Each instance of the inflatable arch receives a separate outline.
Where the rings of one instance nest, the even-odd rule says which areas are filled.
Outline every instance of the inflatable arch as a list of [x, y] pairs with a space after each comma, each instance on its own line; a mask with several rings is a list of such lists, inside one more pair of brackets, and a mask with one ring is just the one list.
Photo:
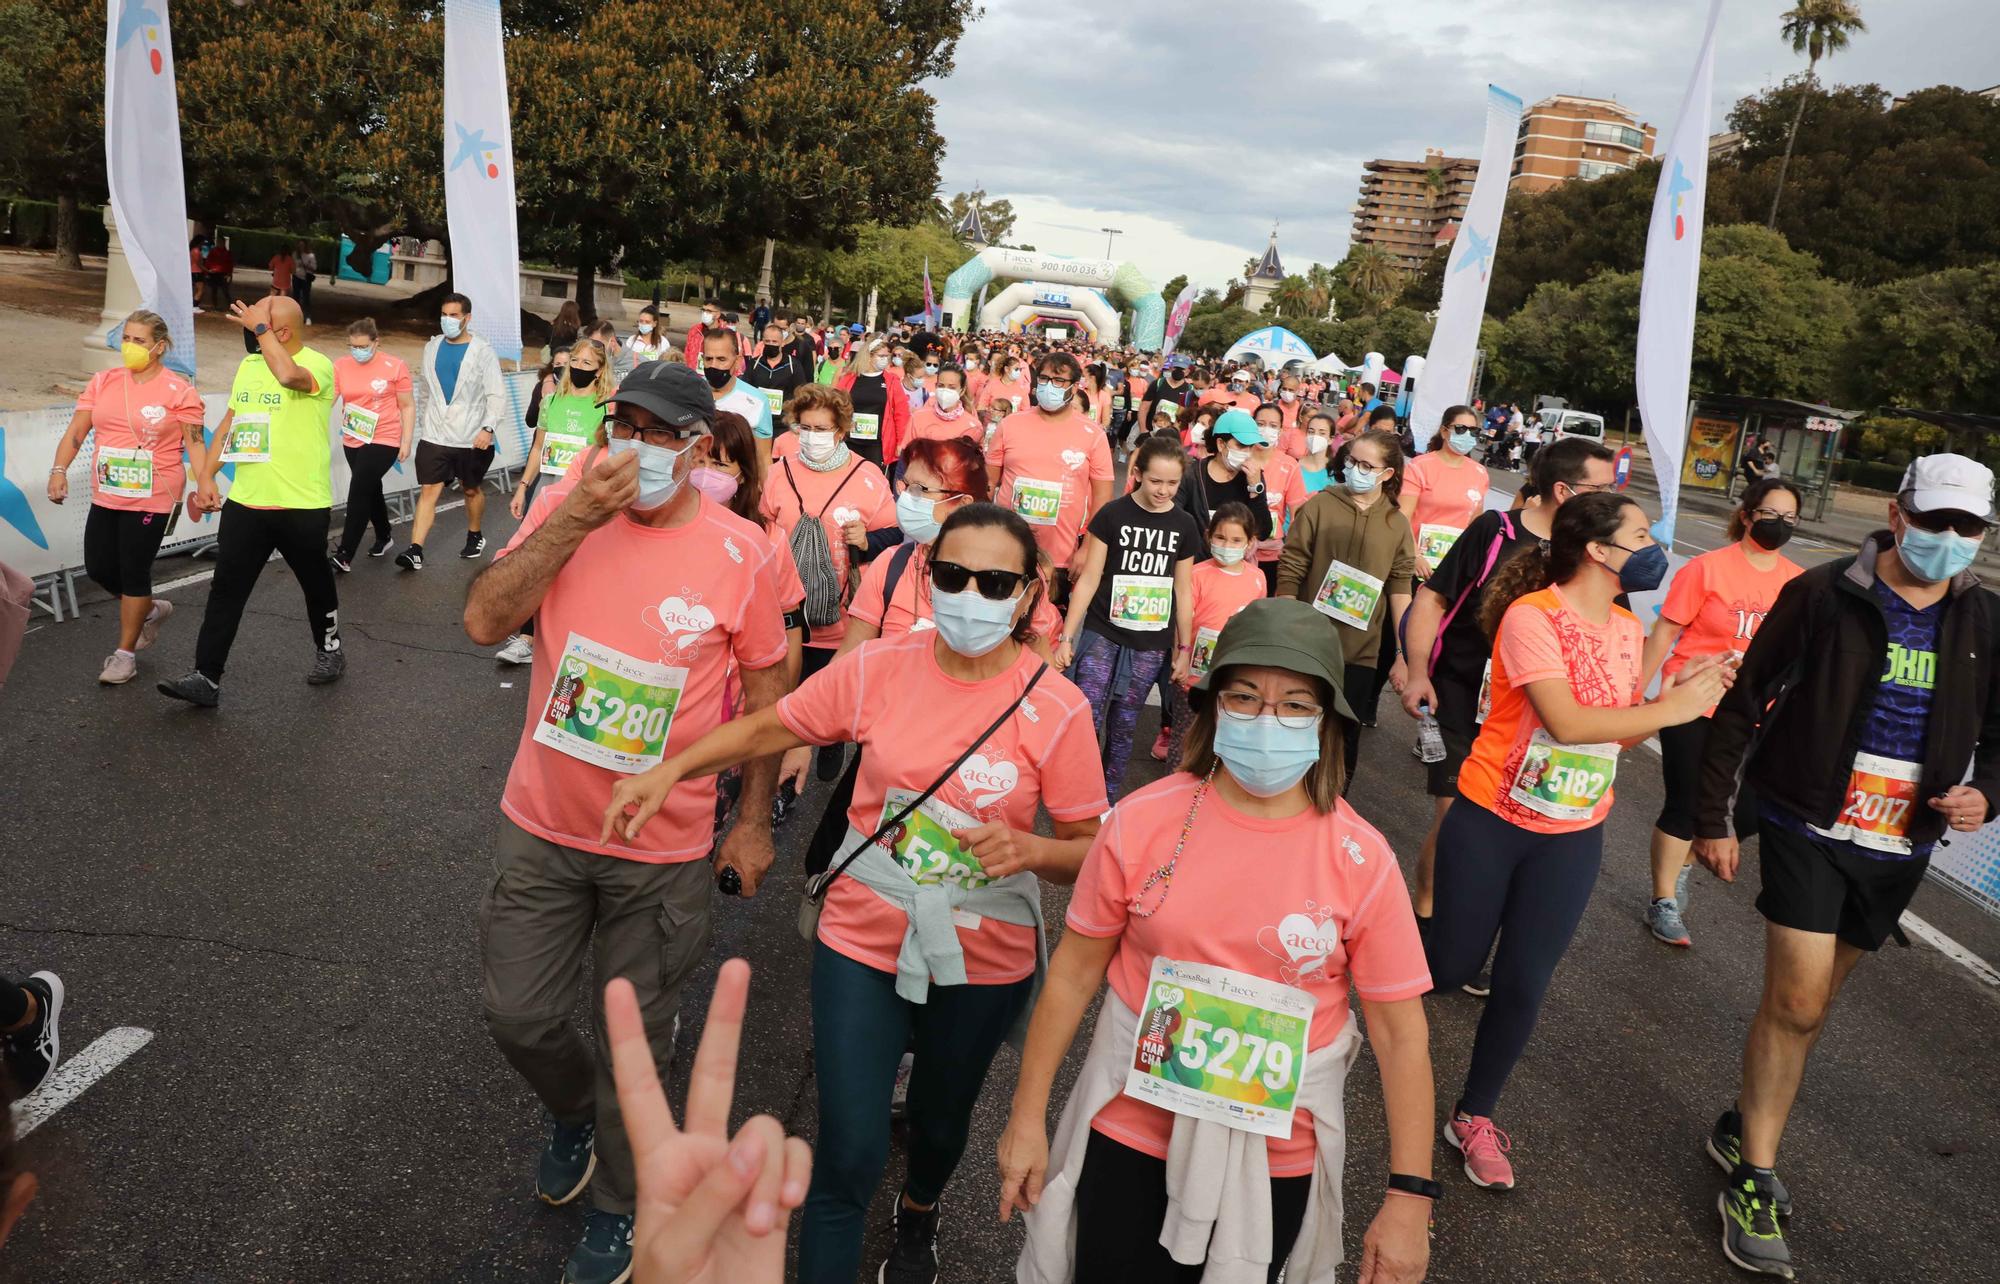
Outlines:
[[1096, 342], [1118, 343], [1122, 327], [1119, 315], [1099, 291], [1050, 285], [1046, 283], [1017, 281], [991, 298], [979, 314], [978, 325], [983, 330], [1018, 330], [1036, 320], [1074, 321]]
[[[941, 306], [948, 326], [963, 331], [972, 327], [972, 298], [998, 276], [1023, 283], [1008, 287], [979, 314], [980, 327], [1000, 329], [1006, 314], [1024, 305], [1032, 306], [1033, 289], [1051, 286], [1086, 287], [1089, 296], [1109, 314], [1111, 325], [1098, 325], [1101, 340], [1118, 343], [1120, 336], [1117, 315], [1096, 291], [1115, 288], [1131, 305], [1135, 314], [1130, 343], [1146, 351], [1157, 351], [1164, 343], [1166, 306], [1154, 284], [1134, 264], [1082, 259], [988, 246], [954, 271], [946, 281]], [[1072, 291], [1072, 309], [1088, 312], [1080, 301], [1087, 291]], [[1001, 299], [1014, 298], [1002, 308]]]

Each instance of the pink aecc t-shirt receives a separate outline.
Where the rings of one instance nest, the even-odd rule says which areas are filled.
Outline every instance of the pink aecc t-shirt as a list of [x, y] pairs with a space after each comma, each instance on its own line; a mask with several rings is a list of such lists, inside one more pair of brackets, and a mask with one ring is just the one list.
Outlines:
[[1106, 433], [1073, 405], [1054, 417], [1035, 410], [1018, 411], [1002, 420], [985, 449], [987, 465], [999, 473], [994, 500], [1021, 515], [1031, 525], [1039, 545], [1056, 568], [1067, 568], [1091, 513], [1092, 483], [1111, 481], [1114, 475], [1111, 449]]
[[[77, 409], [89, 413], [94, 436], [90, 503], [112, 509], [165, 513], [173, 510], [186, 487], [184, 425], [202, 425], [205, 411], [200, 394], [179, 374], [163, 368], [152, 378], [141, 383], [122, 365], [94, 374], [77, 402]], [[120, 451], [151, 455], [151, 487], [143, 494], [118, 486], [119, 479], [142, 480], [123, 470], [107, 471]]]

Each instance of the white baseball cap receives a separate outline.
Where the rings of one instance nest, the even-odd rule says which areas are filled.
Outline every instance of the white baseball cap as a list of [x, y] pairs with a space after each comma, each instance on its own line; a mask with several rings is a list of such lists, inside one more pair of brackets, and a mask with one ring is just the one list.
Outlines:
[[1964, 456], [1949, 453], [1921, 456], [1910, 462], [1899, 488], [1899, 501], [1910, 512], [1961, 511], [1981, 518], [1993, 525], [1995, 481], [1993, 472], [1985, 465]]

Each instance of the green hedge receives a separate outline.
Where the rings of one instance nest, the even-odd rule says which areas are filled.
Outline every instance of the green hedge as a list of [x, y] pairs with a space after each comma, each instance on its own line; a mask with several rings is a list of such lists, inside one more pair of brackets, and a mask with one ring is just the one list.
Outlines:
[[1871, 490], [1894, 493], [1900, 484], [1905, 465], [1875, 460], [1855, 459], [1842, 459], [1837, 466], [1836, 479], [1840, 482]]
[[[56, 207], [55, 203], [10, 198], [5, 204], [4, 243], [24, 248], [53, 250], [56, 243]], [[78, 212], [78, 228], [79, 252], [88, 255], [104, 255], [108, 248], [108, 233], [103, 223], [101, 207], [80, 206]]]

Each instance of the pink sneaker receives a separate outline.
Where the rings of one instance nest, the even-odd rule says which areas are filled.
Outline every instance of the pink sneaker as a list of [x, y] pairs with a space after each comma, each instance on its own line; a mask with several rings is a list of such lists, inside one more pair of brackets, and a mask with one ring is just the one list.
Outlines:
[[1511, 1190], [1515, 1183], [1511, 1164], [1506, 1156], [1511, 1147], [1509, 1135], [1497, 1128], [1489, 1117], [1456, 1115], [1447, 1120], [1443, 1133], [1445, 1140], [1462, 1153], [1464, 1171], [1469, 1180], [1482, 1188]]
[[1153, 760], [1164, 762], [1167, 757], [1170, 744], [1170, 729], [1163, 726], [1150, 750], [1150, 755]]

